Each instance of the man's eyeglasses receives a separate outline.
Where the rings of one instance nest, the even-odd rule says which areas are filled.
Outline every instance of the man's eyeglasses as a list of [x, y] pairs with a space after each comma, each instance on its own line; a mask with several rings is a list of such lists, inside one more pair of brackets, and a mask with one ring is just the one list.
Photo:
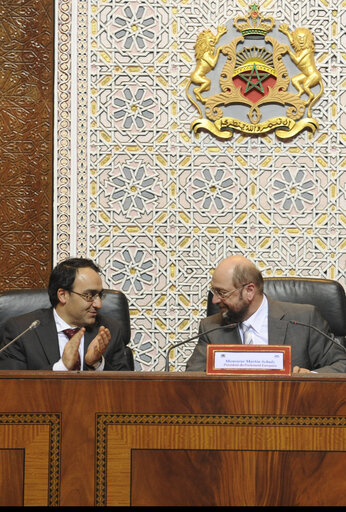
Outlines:
[[210, 290], [213, 294], [217, 295], [220, 299], [224, 299], [229, 298], [232, 294], [250, 284], [251, 283], [246, 283], [235, 289], [231, 291], [229, 291], [221, 290], [216, 288], [210, 287]]
[[70, 290], [70, 293], [73, 293], [78, 295], [85, 299], [88, 302], [94, 302], [98, 297], [100, 300], [104, 300], [105, 296], [105, 292], [104, 291], [96, 292], [98, 293], [93, 293], [89, 292], [83, 293], [76, 292], [72, 290]]

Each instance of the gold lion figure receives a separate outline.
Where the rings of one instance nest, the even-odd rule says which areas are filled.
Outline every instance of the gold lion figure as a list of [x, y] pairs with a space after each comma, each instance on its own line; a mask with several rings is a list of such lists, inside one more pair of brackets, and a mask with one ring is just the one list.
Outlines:
[[[311, 108], [316, 103], [323, 93], [324, 88], [321, 75], [316, 66], [314, 56], [314, 37], [310, 30], [302, 27], [297, 29], [290, 33], [287, 25], [283, 24], [278, 29], [288, 37], [290, 43], [295, 51], [295, 54], [287, 47], [288, 54], [301, 72], [301, 73], [292, 78], [292, 83], [298, 91], [299, 98], [305, 92], [308, 96], [308, 100], [304, 103], [308, 108], [308, 116], [311, 117]], [[317, 85], [321, 86], [318, 94], [314, 94], [311, 89], [311, 88]]]
[[203, 103], [206, 103], [207, 99], [203, 98], [201, 93], [209, 90], [212, 82], [205, 75], [215, 67], [222, 47], [217, 48], [215, 53], [215, 47], [221, 36], [227, 32], [227, 28], [224, 26], [218, 26], [216, 36], [209, 30], [204, 30], [198, 35], [195, 47], [196, 66], [190, 77], [186, 90], [190, 100], [198, 109], [200, 112], [200, 109], [189, 95], [188, 90], [191, 83], [198, 85], [199, 86], [193, 89], [196, 98]]

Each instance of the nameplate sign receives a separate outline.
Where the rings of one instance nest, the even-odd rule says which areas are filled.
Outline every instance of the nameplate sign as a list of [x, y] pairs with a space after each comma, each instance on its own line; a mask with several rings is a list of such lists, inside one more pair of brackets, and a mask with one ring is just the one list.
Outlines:
[[255, 375], [291, 375], [291, 345], [223, 345], [207, 344], [207, 363], [206, 374], [212, 374], [227, 375], [232, 374]]

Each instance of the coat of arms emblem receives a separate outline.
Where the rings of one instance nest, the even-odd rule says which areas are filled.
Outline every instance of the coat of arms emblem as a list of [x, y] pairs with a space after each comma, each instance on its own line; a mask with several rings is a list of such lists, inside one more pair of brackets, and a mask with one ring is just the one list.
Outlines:
[[[218, 26], [216, 34], [209, 30], [204, 30], [198, 35], [195, 47], [196, 64], [186, 87], [187, 97], [199, 112], [200, 117], [191, 123], [191, 129], [197, 134], [202, 128], [225, 140], [231, 138], [235, 130], [251, 135], [259, 135], [271, 131], [275, 131], [276, 136], [282, 139], [289, 139], [306, 128], [314, 133], [319, 124], [312, 116], [312, 108], [322, 96], [324, 89], [321, 75], [316, 66], [314, 54], [314, 36], [309, 29], [302, 27], [292, 30], [285, 24], [280, 25], [277, 31], [278, 39], [270, 35], [276, 25], [273, 17], [261, 15], [258, 4], [252, 3], [248, 15], [236, 15], [233, 24], [236, 31], [241, 33], [230, 42], [217, 47], [228, 31], [226, 26]], [[215, 92], [216, 80], [219, 92]]]

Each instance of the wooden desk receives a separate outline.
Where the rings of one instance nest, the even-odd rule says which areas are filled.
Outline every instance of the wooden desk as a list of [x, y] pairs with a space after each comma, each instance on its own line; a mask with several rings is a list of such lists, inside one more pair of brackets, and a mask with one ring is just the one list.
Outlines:
[[0, 505], [63, 506], [125, 505], [162, 506], [170, 505], [225, 506], [321, 506], [346, 505], [346, 374], [317, 375], [303, 375], [295, 377], [216, 377], [198, 373], [106, 372], [99, 375], [89, 372], [22, 372], [0, 371]]

